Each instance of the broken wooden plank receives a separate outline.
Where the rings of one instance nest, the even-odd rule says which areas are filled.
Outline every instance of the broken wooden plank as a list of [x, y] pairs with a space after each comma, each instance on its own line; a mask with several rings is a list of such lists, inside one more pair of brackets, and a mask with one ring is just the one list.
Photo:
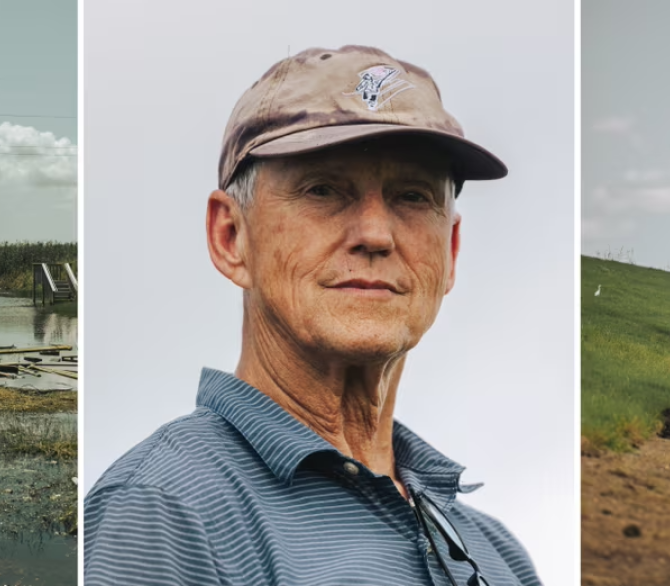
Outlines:
[[0, 354], [8, 354], [23, 353], [38, 352], [47, 351], [66, 350], [70, 351], [73, 347], [69, 345], [54, 345], [50, 346], [32, 347], [22, 348], [4, 349], [0, 349]]
[[[51, 368], [58, 368], [75, 369], [78, 367], [78, 363], [48, 362], [42, 362], [39, 366], [45, 366]], [[30, 361], [20, 362], [0, 362], [0, 365], [6, 366], [21, 367], [32, 367], [34, 363]]]
[[59, 370], [48, 368], [41, 366], [37, 366], [33, 364], [29, 368], [39, 371], [58, 375], [73, 379], [78, 379], [78, 373], [66, 370]]
[[28, 368], [23, 366], [19, 366], [18, 368], [20, 372], [24, 373], [30, 376], [37, 377], [41, 377], [42, 375], [41, 374], [37, 372], [33, 372], [32, 368]]

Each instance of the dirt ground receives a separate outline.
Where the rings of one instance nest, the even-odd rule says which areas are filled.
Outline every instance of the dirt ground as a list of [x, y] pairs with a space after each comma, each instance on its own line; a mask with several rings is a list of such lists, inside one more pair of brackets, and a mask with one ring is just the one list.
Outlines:
[[658, 437], [645, 443], [632, 453], [618, 454], [609, 453], [594, 457], [582, 456], [582, 585], [587, 586], [670, 586], [670, 440]]

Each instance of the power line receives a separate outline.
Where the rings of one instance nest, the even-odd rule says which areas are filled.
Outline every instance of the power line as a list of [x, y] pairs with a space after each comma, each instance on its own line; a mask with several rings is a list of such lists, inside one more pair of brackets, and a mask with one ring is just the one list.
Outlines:
[[77, 148], [76, 144], [64, 146], [44, 145], [29, 145], [7, 144], [0, 144], [0, 148], [29, 148], [52, 149], [66, 149]]
[[62, 154], [40, 153], [0, 153], [0, 156], [31, 156], [54, 157], [77, 157], [77, 154]]
[[49, 118], [72, 119], [76, 119], [78, 116], [70, 116], [52, 115], [30, 114], [16, 114], [0, 113], [0, 116], [16, 117], [25, 118]]

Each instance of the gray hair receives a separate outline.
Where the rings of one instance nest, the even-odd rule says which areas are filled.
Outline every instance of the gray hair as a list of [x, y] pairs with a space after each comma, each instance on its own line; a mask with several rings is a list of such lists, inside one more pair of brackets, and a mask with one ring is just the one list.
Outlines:
[[254, 160], [249, 163], [239, 172], [235, 174], [233, 180], [225, 191], [231, 198], [237, 202], [243, 212], [249, 208], [253, 201], [258, 173], [262, 165], [261, 160]]

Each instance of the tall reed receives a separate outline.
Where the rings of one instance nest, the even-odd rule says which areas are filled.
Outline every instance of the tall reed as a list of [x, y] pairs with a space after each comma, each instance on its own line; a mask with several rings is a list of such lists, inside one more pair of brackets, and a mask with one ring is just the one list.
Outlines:
[[77, 270], [77, 243], [64, 243], [49, 241], [45, 242], [0, 242], [0, 289], [30, 289], [32, 281], [32, 263], [50, 263], [69, 262], [76, 274]]

